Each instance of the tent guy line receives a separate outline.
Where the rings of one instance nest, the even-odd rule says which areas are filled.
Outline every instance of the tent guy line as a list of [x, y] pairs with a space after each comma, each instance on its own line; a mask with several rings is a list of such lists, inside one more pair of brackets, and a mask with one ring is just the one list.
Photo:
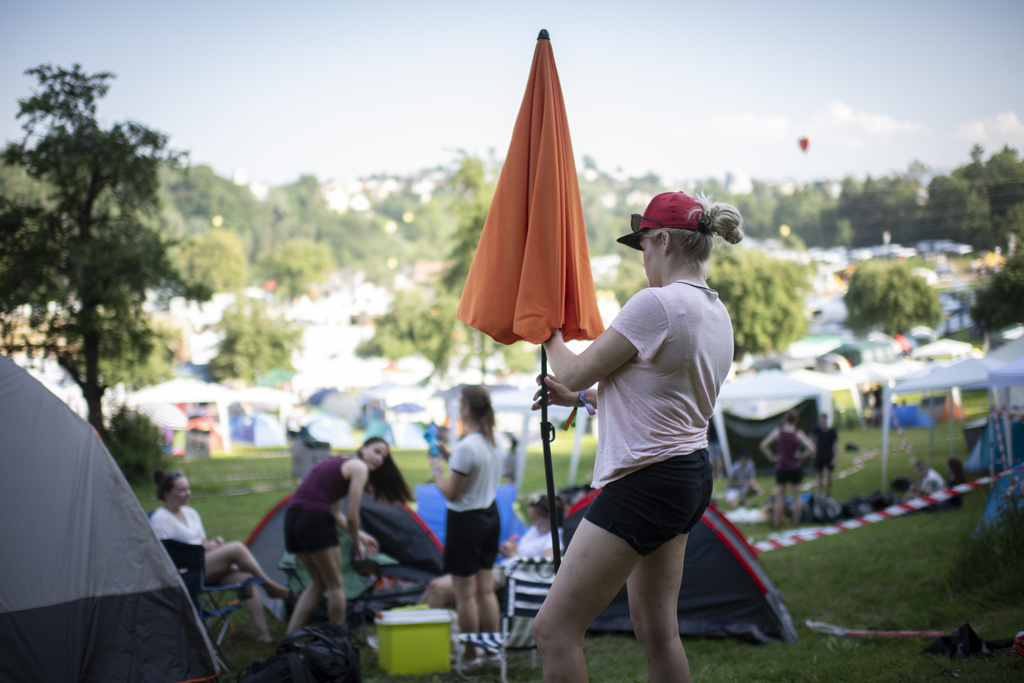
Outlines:
[[1024, 464], [998, 474], [981, 478], [977, 480], [946, 489], [931, 495], [924, 496], [877, 511], [853, 520], [827, 527], [798, 532], [783, 538], [773, 539], [758, 542], [753, 546], [760, 552], [786, 547], [832, 535], [882, 521], [931, 506], [993, 482], [1010, 474], [1019, 474], [1024, 471]]

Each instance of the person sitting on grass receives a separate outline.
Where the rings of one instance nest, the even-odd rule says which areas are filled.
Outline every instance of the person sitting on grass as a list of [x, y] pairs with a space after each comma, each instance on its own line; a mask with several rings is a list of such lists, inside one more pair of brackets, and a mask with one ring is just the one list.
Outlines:
[[926, 461], [922, 460], [916, 460], [913, 466], [918, 478], [912, 482], [904, 500], [908, 501], [919, 497], [933, 494], [943, 490], [945, 487], [945, 482], [939, 473], [930, 467]]
[[744, 450], [738, 463], [733, 464], [726, 491], [726, 503], [733, 508], [740, 506], [745, 507], [749, 496], [759, 495], [763, 492], [755, 481], [756, 470], [750, 453]]
[[[239, 541], [227, 542], [219, 536], [212, 539], [207, 538], [199, 513], [188, 505], [191, 495], [189, 483], [181, 469], [167, 473], [158, 468], [153, 474], [157, 489], [157, 497], [163, 504], [150, 515], [150, 523], [157, 537], [162, 540], [169, 539], [184, 543], [203, 546], [205, 550], [205, 582], [212, 585], [236, 583], [251, 577], [264, 578], [263, 586], [269, 597], [288, 599], [292, 592], [286, 587], [271, 580], [262, 569], [247, 547]], [[257, 631], [257, 641], [267, 644], [275, 642], [268, 627], [259, 590], [251, 590], [249, 597], [244, 600], [244, 605]]]

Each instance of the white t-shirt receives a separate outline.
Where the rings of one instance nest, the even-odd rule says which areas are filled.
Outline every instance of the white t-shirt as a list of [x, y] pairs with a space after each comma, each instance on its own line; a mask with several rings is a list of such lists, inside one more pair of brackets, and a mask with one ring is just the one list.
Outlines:
[[921, 495], [929, 495], [946, 489], [946, 484], [941, 475], [933, 469], [929, 469], [922, 482], [920, 488]]
[[708, 426], [720, 388], [730, 369], [733, 352], [733, 338], [730, 316], [714, 290], [678, 280], [666, 286], [641, 290], [626, 303], [610, 325], [637, 348], [638, 354], [614, 372], [601, 379], [598, 387], [599, 431], [593, 486], [599, 488], [645, 466], [706, 447]]
[[187, 524], [184, 524], [169, 511], [162, 506], [156, 509], [149, 518], [150, 524], [158, 538], [162, 540], [169, 539], [196, 545], [201, 544], [206, 537], [199, 513], [194, 509], [188, 506], [183, 506], [181, 510], [185, 515]]
[[520, 538], [516, 545], [516, 556], [532, 558], [535, 557], [544, 557], [546, 553], [550, 552], [552, 547], [551, 536], [550, 532], [540, 534], [536, 526], [531, 526]]
[[475, 432], [464, 437], [456, 446], [449, 460], [449, 469], [467, 476], [463, 491], [456, 501], [447, 501], [447, 508], [458, 512], [488, 508], [494, 502], [497, 488], [500, 482], [502, 462], [502, 454], [499, 448], [488, 443], [481, 433]]

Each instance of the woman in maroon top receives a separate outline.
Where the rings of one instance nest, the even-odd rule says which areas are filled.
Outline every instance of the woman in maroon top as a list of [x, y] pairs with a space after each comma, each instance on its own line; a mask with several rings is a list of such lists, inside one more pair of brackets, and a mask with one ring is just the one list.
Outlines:
[[[289, 633], [303, 626], [323, 594], [327, 591], [327, 612], [329, 621], [345, 622], [346, 604], [342, 574], [342, 560], [337, 532], [338, 528], [346, 530], [353, 540], [353, 559], [359, 560], [378, 551], [377, 541], [360, 529], [360, 508], [363, 490], [372, 490], [376, 499], [383, 497], [393, 504], [403, 504], [413, 499], [409, 489], [391, 456], [387, 442], [378, 437], [372, 437], [361, 446], [354, 456], [328, 458], [317, 463], [307, 474], [291, 498], [285, 517], [285, 548], [294, 554], [312, 580], [299, 597], [288, 624]], [[346, 514], [340, 510], [347, 496]]]
[[802, 511], [799, 486], [802, 480], [802, 459], [815, 456], [816, 448], [811, 439], [797, 427], [799, 415], [795, 409], [785, 413], [783, 425], [770, 433], [760, 444], [760, 450], [767, 458], [775, 463], [777, 485], [775, 493], [773, 521], [773, 528], [777, 529], [781, 528], [785, 506], [786, 488], [789, 487], [792, 495], [792, 514], [794, 527], [799, 525]]

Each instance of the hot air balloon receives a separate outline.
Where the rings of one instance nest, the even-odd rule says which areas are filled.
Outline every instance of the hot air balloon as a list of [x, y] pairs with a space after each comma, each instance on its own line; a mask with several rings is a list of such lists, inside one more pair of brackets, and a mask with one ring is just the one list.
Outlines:
[[809, 146], [809, 137], [801, 137], [798, 142], [799, 146], [803, 152], [807, 153], [806, 152]]

